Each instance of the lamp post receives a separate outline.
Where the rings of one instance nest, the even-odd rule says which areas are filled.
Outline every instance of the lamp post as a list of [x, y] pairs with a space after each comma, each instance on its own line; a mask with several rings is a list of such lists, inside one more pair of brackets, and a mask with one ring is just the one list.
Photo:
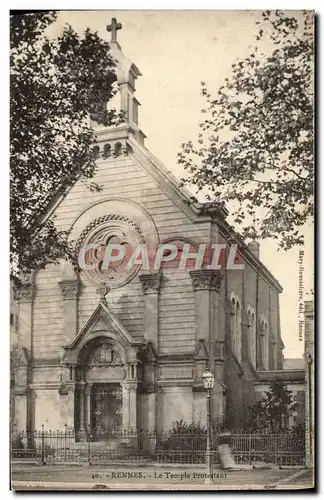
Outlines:
[[203, 382], [204, 387], [206, 391], [207, 405], [207, 436], [206, 453], [206, 457], [207, 477], [204, 484], [213, 484], [212, 456], [211, 453], [211, 405], [210, 401], [211, 395], [211, 390], [213, 389], [214, 385], [215, 378], [211, 371], [207, 368], [205, 372], [204, 372], [202, 376]]

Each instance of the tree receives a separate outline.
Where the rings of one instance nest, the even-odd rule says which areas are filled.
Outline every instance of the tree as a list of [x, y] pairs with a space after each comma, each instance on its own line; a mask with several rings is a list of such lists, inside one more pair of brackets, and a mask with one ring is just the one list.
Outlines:
[[[302, 227], [313, 215], [313, 181], [314, 177], [313, 156], [313, 12], [302, 11], [297, 16], [292, 13], [277, 11], [266, 11], [261, 14], [262, 21], [257, 21], [258, 30], [254, 47], [246, 58], [233, 64], [231, 78], [227, 77], [214, 98], [202, 81], [202, 94], [206, 100], [206, 109], [202, 110], [205, 117], [201, 124], [197, 145], [190, 141], [182, 145], [178, 160], [189, 174], [182, 182], [195, 186], [198, 192], [203, 191], [210, 206], [231, 203], [233, 207], [233, 220], [238, 226], [243, 237], [273, 238], [278, 240], [279, 247], [286, 249], [303, 242]], [[259, 47], [262, 40], [267, 40], [272, 48], [268, 54], [260, 53]]]
[[[106, 125], [116, 124], [121, 116], [114, 110], [106, 111], [104, 104], [112, 98], [116, 91], [114, 84], [116, 80], [115, 63], [109, 52], [109, 44], [88, 29], [80, 37], [68, 24], [64, 27], [62, 35], [53, 40], [46, 37], [46, 31], [58, 15], [54, 12], [43, 13], [11, 16], [10, 56], [11, 72], [10, 126], [11, 142], [10, 194], [11, 212], [10, 230], [11, 248], [10, 257], [13, 276], [43, 267], [49, 262], [56, 262], [61, 258], [72, 257], [72, 250], [69, 245], [67, 232], [58, 230], [52, 218], [46, 220], [45, 216], [53, 197], [61, 194], [78, 179], [85, 180], [93, 178], [96, 171], [95, 135], [90, 120]], [[91, 188], [98, 189], [97, 184], [91, 182]]]
[[255, 428], [268, 429], [272, 432], [276, 432], [284, 430], [285, 426], [285, 422], [293, 413], [297, 405], [293, 402], [292, 395], [292, 391], [288, 390], [284, 383], [280, 380], [276, 380], [271, 383], [269, 391], [266, 391], [265, 397], [261, 400], [256, 402], [250, 409], [250, 427]]

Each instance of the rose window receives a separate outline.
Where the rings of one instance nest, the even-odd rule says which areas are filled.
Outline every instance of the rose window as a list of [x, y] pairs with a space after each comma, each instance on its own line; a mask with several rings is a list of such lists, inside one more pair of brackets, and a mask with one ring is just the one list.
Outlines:
[[94, 279], [97, 282], [106, 282], [110, 288], [116, 288], [123, 285], [133, 279], [141, 268], [140, 264], [132, 264], [130, 260], [137, 245], [144, 243], [144, 237], [139, 227], [132, 221], [125, 217], [112, 214], [97, 219], [87, 226], [81, 235], [77, 243], [77, 257], [83, 250], [84, 262], [87, 267], [91, 265], [92, 269], [80, 269], [80, 271], [85, 273], [90, 279]]

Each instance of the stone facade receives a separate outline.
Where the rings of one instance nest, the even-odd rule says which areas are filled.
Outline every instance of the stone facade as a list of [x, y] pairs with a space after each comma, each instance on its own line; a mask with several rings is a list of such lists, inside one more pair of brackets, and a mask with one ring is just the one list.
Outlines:
[[109, 290], [100, 289], [101, 273], [91, 277], [85, 270], [77, 274], [71, 264], [51, 265], [35, 273], [16, 290], [18, 321], [14, 361], [15, 379], [13, 385], [13, 423], [20, 429], [62, 429], [66, 426], [77, 429], [81, 439], [103, 411], [98, 402], [107, 385], [117, 408], [112, 418], [118, 427], [155, 431], [168, 430], [176, 420], [206, 422], [206, 401], [201, 376], [208, 365], [215, 375], [215, 384], [211, 398], [212, 418], [226, 418], [229, 426], [241, 426], [245, 406], [253, 403], [258, 370], [280, 370], [282, 366], [282, 347], [279, 310], [280, 285], [259, 260], [256, 245], [250, 248], [237, 241], [222, 212], [206, 213], [199, 204], [187, 204], [190, 195], [144, 146], [145, 137], [134, 117], [133, 107], [138, 105], [134, 95], [136, 78], [140, 75], [139, 69], [123, 55], [118, 42], [111, 45], [118, 65], [122, 109], [127, 112], [127, 122], [113, 130], [98, 127], [98, 171], [94, 180], [102, 187], [99, 192], [93, 193], [79, 181], [62, 197], [54, 198], [48, 214], [60, 229], [68, 230], [77, 247], [96, 241], [120, 241], [121, 233], [129, 244], [145, 244], [154, 250], [162, 243], [188, 243], [194, 249], [200, 244], [224, 243], [228, 253], [231, 243], [239, 243], [244, 270], [181, 270], [171, 263], [160, 271], [147, 271], [141, 265], [110, 271]]

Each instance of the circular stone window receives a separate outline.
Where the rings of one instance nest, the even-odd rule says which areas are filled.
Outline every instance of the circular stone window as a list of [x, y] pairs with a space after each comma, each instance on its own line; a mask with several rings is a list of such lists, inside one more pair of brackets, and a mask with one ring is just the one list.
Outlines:
[[91, 222], [84, 230], [77, 241], [76, 248], [77, 267], [80, 272], [85, 274], [89, 279], [98, 283], [103, 282], [107, 283], [110, 288], [117, 288], [122, 286], [132, 280], [140, 270], [141, 264], [132, 264], [130, 260], [137, 245], [145, 243], [144, 236], [139, 226], [127, 217], [116, 214], [111, 214], [98, 218]]

